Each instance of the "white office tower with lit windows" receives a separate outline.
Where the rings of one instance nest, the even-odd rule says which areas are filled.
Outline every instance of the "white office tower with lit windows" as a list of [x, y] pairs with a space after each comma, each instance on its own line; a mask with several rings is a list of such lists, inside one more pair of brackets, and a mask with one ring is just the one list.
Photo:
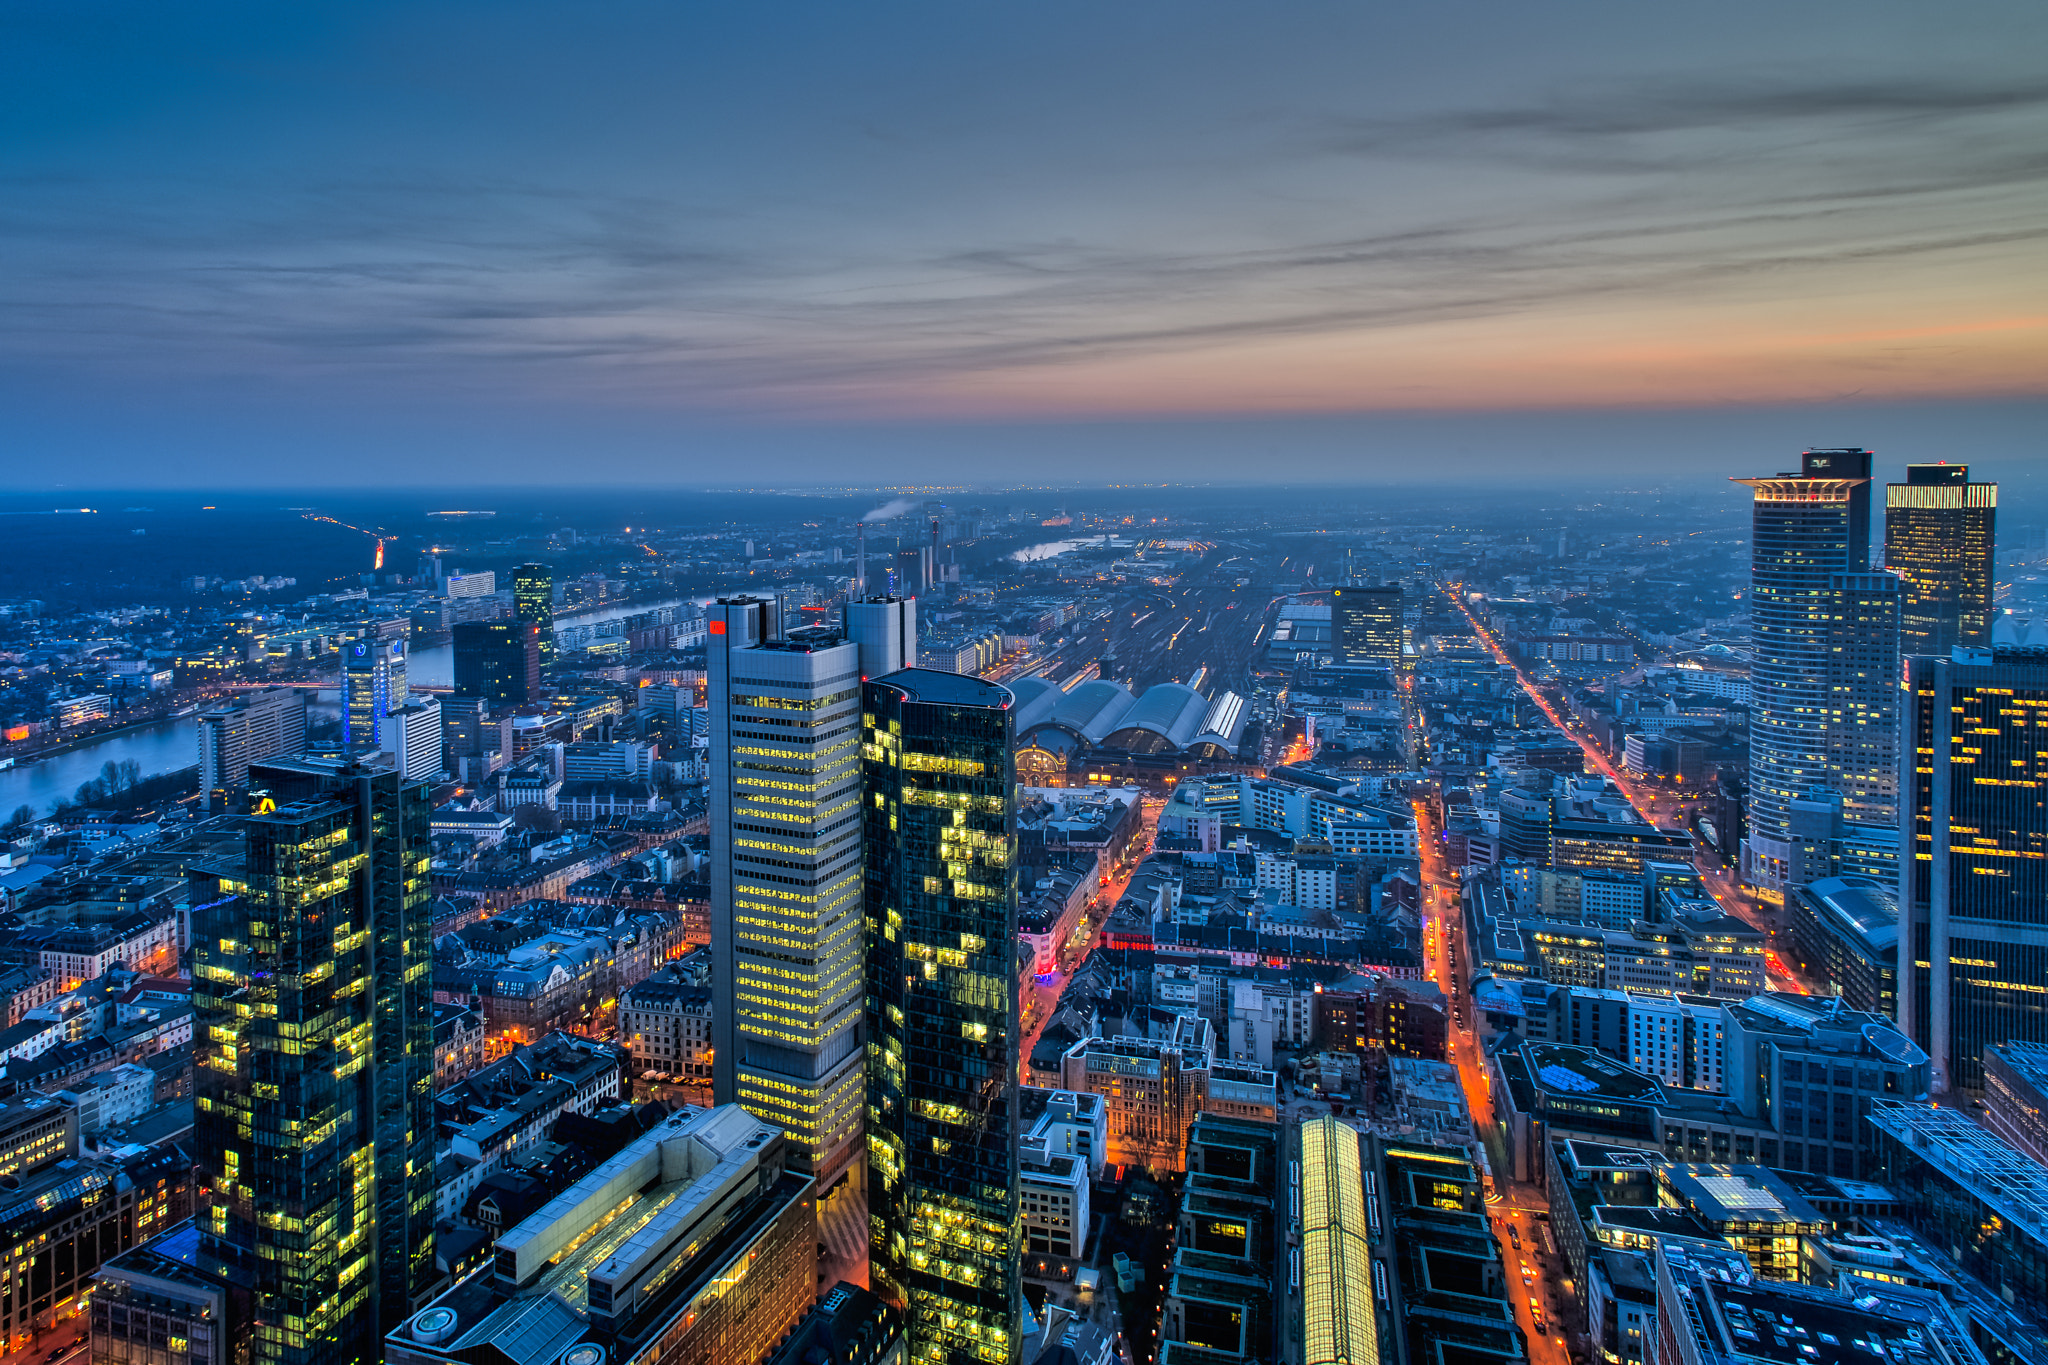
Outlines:
[[824, 1189], [863, 1151], [864, 1059], [860, 1038], [864, 968], [859, 742], [861, 679], [893, 671], [916, 659], [915, 601], [879, 597], [847, 604], [845, 626], [785, 629], [776, 601], [745, 597], [720, 600], [707, 609], [707, 699], [711, 733], [708, 751], [714, 1013], [712, 1066], [715, 1101], [736, 1102], [788, 1133], [796, 1163]]

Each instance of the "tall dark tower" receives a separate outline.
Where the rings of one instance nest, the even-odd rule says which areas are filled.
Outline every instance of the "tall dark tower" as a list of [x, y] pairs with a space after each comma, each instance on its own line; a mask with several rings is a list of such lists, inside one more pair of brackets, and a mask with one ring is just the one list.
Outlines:
[[1884, 563], [1904, 581], [1901, 608], [1901, 653], [1908, 655], [1946, 656], [1955, 646], [1982, 648], [1990, 642], [1997, 483], [1970, 483], [1967, 464], [1909, 464], [1905, 484], [1887, 484]]
[[1016, 985], [1012, 693], [999, 685], [951, 673], [907, 668], [864, 683], [862, 720], [865, 859], [867, 1084], [871, 1269], [874, 1291], [907, 1312], [909, 1359], [951, 1365], [1006, 1365], [1021, 1358], [1021, 1308], [1017, 1080], [1020, 1041]]
[[380, 1334], [399, 1324], [435, 1279], [433, 1066], [429, 786], [393, 771], [335, 760], [300, 757], [251, 765], [250, 787], [267, 792], [269, 809], [248, 818], [243, 866], [221, 874], [214, 900], [193, 916], [197, 1159], [214, 1197], [200, 1217], [202, 1262], [253, 1295], [246, 1345], [250, 1365], [348, 1365], [380, 1359]]
[[555, 648], [553, 617], [553, 571], [551, 566], [538, 563], [526, 563], [514, 569], [514, 602], [516, 619], [537, 626], [539, 631], [539, 659], [543, 676], [549, 673], [554, 662]]
[[1333, 656], [1339, 665], [1381, 667], [1394, 674], [1401, 667], [1403, 654], [1403, 589], [1400, 583], [1376, 585], [1348, 582], [1332, 591], [1333, 618], [1332, 631]]
[[515, 619], [457, 623], [452, 632], [455, 695], [487, 699], [494, 708], [525, 705], [541, 700], [540, 629], [531, 622]]

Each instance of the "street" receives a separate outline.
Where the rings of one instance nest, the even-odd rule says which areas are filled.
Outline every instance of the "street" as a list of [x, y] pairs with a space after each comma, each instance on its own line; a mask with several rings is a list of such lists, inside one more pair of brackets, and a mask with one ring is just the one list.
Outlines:
[[1547, 1245], [1547, 1234], [1538, 1234], [1536, 1211], [1547, 1211], [1547, 1199], [1539, 1186], [1503, 1179], [1509, 1168], [1501, 1138], [1470, 987], [1472, 958], [1465, 937], [1458, 887], [1437, 850], [1437, 833], [1426, 802], [1414, 802], [1424, 886], [1425, 951], [1429, 974], [1451, 1001], [1454, 1021], [1462, 1014], [1463, 1026], [1452, 1025], [1447, 1059], [1456, 1066], [1475, 1128], [1485, 1142], [1493, 1179], [1487, 1199], [1517, 1316], [1527, 1338], [1532, 1365], [1570, 1365], [1563, 1325], [1572, 1312], [1566, 1266], [1558, 1256], [1538, 1251]]
[[[1639, 814], [1654, 826], [1663, 811], [1682, 816], [1682, 806], [1668, 794], [1654, 791], [1616, 766], [1570, 715], [1561, 715], [1464, 601], [1461, 584], [1444, 588], [1446, 595], [1471, 624], [1474, 633], [1501, 663], [1512, 671], [1519, 685], [1556, 728], [1577, 742], [1589, 763], [1621, 792]], [[1716, 860], [1695, 850], [1694, 866], [1709, 894], [1728, 912], [1770, 937], [1778, 931], [1775, 920], [1742, 895], [1736, 878]], [[1767, 967], [1773, 988], [1795, 993], [1812, 994], [1811, 986], [1788, 969], [1774, 949], [1766, 951]]]

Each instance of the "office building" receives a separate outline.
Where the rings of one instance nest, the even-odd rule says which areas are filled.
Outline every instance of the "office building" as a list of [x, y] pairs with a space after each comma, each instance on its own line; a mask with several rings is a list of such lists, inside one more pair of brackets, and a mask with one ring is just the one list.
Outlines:
[[489, 597], [497, 591], [495, 571], [482, 571], [467, 573], [458, 572], [444, 575], [445, 596], [452, 599], [470, 597]]
[[152, 1365], [165, 1360], [168, 1347], [183, 1365], [229, 1365], [237, 1359], [236, 1335], [252, 1314], [248, 1287], [208, 1270], [201, 1262], [201, 1233], [195, 1222], [187, 1219], [168, 1232], [109, 1259], [100, 1269], [92, 1288], [92, 1365]]
[[861, 701], [867, 926], [868, 1180], [873, 1288], [904, 1311], [910, 1360], [957, 1364], [1019, 1361], [1022, 1333], [1019, 1230], [1017, 928], [1011, 693], [1004, 687], [961, 675], [905, 668], [864, 682]]
[[541, 702], [541, 628], [534, 622], [517, 619], [457, 623], [452, 629], [453, 677], [456, 696], [483, 698], [495, 709], [527, 705]]
[[1831, 1289], [1752, 1276], [1738, 1251], [1687, 1237], [1662, 1237], [1653, 1241], [1656, 1365], [1857, 1365], [1898, 1354], [1920, 1365], [1985, 1365], [1986, 1355], [1973, 1339], [1971, 1313], [1948, 1303], [1937, 1289], [1892, 1281], [1899, 1277], [1851, 1264], [1841, 1284]]
[[1990, 1128], [2035, 1161], [2048, 1164], [2048, 1046], [2029, 1043], [2008, 1043], [1989, 1046], [1983, 1056], [1985, 1121]]
[[390, 769], [309, 757], [255, 765], [250, 781], [267, 792], [275, 808], [248, 818], [244, 859], [216, 872], [218, 884], [194, 916], [195, 1156], [213, 1196], [200, 1221], [202, 1260], [253, 1291], [255, 1309], [246, 1334], [250, 1365], [325, 1365], [373, 1358], [379, 1333], [403, 1316], [435, 1278], [433, 1053], [429, 788]]
[[900, 1320], [878, 1297], [848, 1282], [842, 1280], [826, 1291], [769, 1359], [766, 1365], [904, 1365], [905, 1352]]
[[406, 780], [437, 779], [443, 771], [443, 725], [438, 697], [427, 695], [394, 708], [386, 715], [380, 747], [384, 753], [390, 755], [400, 776]]
[[1798, 889], [1787, 901], [1786, 925], [1790, 942], [1782, 947], [1799, 975], [1832, 991], [1849, 1009], [1896, 1018], [1898, 907], [1895, 882], [1889, 885], [1867, 877], [1824, 878]]
[[75, 1141], [69, 1150], [10, 1176], [0, 1188], [0, 1341], [17, 1348], [76, 1314], [89, 1299], [103, 1261], [151, 1239], [192, 1214], [195, 1190], [190, 1156], [175, 1144], [121, 1147], [102, 1157], [81, 1157]]
[[1894, 832], [1897, 822], [1897, 746], [1900, 579], [1886, 572], [1847, 572], [1831, 577], [1827, 641], [1828, 787], [1841, 798], [1841, 816], [1846, 823]]
[[210, 796], [245, 784], [250, 764], [280, 754], [295, 754], [304, 748], [307, 723], [307, 693], [297, 688], [277, 687], [242, 693], [223, 704], [207, 708], [198, 718], [200, 790]]
[[1879, 1163], [1875, 1133], [1868, 1120], [1874, 1103], [1886, 1097], [1917, 1099], [1926, 1095], [1929, 1059], [1883, 1017], [1846, 1008], [1841, 1000], [1771, 991], [1725, 1007], [1726, 1088], [1731, 1103], [1757, 1123], [1755, 1159], [1766, 1166], [1854, 1180], [1872, 1180]]
[[1285, 1248], [1282, 1205], [1274, 1196], [1283, 1178], [1283, 1131], [1278, 1125], [1203, 1115], [1188, 1134], [1187, 1167], [1161, 1317], [1161, 1362], [1196, 1361], [1235, 1365], [1284, 1359], [1277, 1343], [1283, 1297], [1273, 1279]]
[[342, 739], [345, 750], [354, 755], [382, 748], [386, 716], [409, 700], [405, 640], [364, 637], [347, 646], [343, 656]]
[[714, 1095], [782, 1126], [793, 1142], [792, 1162], [829, 1187], [861, 1150], [863, 1083], [860, 1023], [862, 972], [861, 678], [876, 675], [915, 634], [915, 603], [898, 598], [850, 604], [845, 631], [820, 626], [785, 631], [774, 601], [743, 597], [718, 601], [708, 609], [709, 811], [711, 845], [732, 855], [713, 860], [710, 876]]
[[1808, 451], [1798, 473], [1734, 480], [1754, 490], [1750, 604], [1753, 656], [1751, 672], [1749, 834], [1742, 853], [1742, 878], [1769, 899], [1833, 869], [1812, 868], [1795, 830], [1793, 804], [1815, 789], [1828, 789], [1830, 639], [1835, 575], [1868, 568], [1868, 451]]
[[1898, 981], [1899, 1025], [1930, 1055], [1936, 1094], [1954, 1087], [1974, 1092], [1982, 1089], [1981, 1054], [1993, 1042], [2048, 1042], [2048, 757], [2034, 729], [2048, 719], [2048, 649], [1995, 644], [1991, 650], [1958, 650], [1948, 657], [1907, 659], [1901, 746], [1915, 759], [1901, 803], [1901, 891], [1903, 957]]
[[755, 1365], [769, 1358], [815, 1303], [817, 1230], [814, 1182], [786, 1165], [790, 1145], [777, 1128], [734, 1105], [674, 1112], [497, 1238], [493, 1265], [468, 1276], [384, 1338], [383, 1359], [394, 1365], [625, 1365]]
[[1970, 482], [1967, 464], [1909, 464], [1905, 484], [1887, 484], [1884, 564], [1903, 580], [1901, 610], [1901, 652], [1910, 655], [1943, 656], [1956, 646], [1982, 648], [1991, 642], [1997, 484]]
[[199, 791], [219, 793], [249, 781], [250, 764], [278, 753], [299, 753], [305, 746], [305, 694], [298, 688], [263, 688], [258, 692], [244, 692], [220, 706], [211, 706], [199, 714]]
[[1332, 590], [1332, 661], [1339, 666], [1360, 666], [1384, 668], [1393, 673], [1401, 667], [1403, 652], [1403, 589], [1399, 583], [1378, 585], [1348, 583]]
[[539, 662], [543, 675], [551, 669], [555, 658], [554, 619], [554, 584], [552, 567], [538, 562], [519, 565], [514, 571], [514, 607], [516, 620], [534, 626], [538, 633]]

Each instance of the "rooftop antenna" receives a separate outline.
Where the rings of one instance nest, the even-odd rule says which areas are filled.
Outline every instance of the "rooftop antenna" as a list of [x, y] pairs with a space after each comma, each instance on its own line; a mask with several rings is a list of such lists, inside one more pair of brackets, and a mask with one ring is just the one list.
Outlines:
[[854, 597], [856, 601], [864, 599], [866, 595], [865, 548], [865, 518], [857, 524], [856, 572], [854, 582]]

